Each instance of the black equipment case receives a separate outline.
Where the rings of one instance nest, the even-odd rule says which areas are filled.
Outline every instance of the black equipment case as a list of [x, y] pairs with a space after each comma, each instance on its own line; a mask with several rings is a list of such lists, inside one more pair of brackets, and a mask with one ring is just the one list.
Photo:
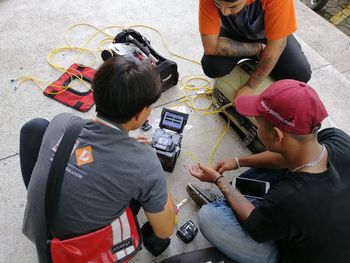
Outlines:
[[177, 65], [175, 62], [165, 58], [158, 53], [153, 49], [149, 40], [134, 29], [126, 29], [121, 32], [117, 34], [109, 50], [104, 50], [101, 55], [103, 60], [105, 60], [112, 56], [122, 55], [123, 51], [120, 50], [121, 46], [123, 48], [120, 44], [124, 44], [124, 46], [129, 46], [128, 51], [132, 50], [135, 56], [135, 49], [132, 49], [132, 47], [137, 47], [141, 52], [140, 60], [143, 60], [142, 56], [144, 55], [152, 62], [159, 73], [161, 78], [163, 92], [171, 87], [176, 86], [178, 82], [179, 74], [177, 69]]

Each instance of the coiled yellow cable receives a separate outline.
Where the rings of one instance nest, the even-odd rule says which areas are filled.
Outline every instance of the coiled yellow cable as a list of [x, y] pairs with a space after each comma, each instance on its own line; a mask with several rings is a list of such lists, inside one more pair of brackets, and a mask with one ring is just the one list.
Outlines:
[[[97, 61], [97, 55], [108, 45], [112, 42], [115, 36], [107, 32], [112, 29], [143, 28], [149, 29], [158, 33], [167, 52], [175, 57], [200, 65], [200, 62], [177, 54], [169, 48], [162, 33], [157, 29], [148, 25], [140, 24], [131, 25], [126, 27], [119, 25], [112, 25], [101, 28], [99, 28], [87, 23], [79, 23], [71, 26], [64, 32], [64, 39], [67, 46], [56, 48], [49, 52], [47, 56], [47, 63], [55, 69], [61, 72], [66, 72], [67, 68], [54, 62], [54, 57], [58, 54], [64, 52], [78, 52], [72, 63], [78, 63], [82, 54], [87, 54], [93, 57], [94, 62], [88, 65], [88, 67], [93, 67]], [[214, 111], [209, 111], [213, 105], [210, 99], [209, 102], [205, 107], [200, 107], [196, 106], [197, 102], [201, 99], [212, 95], [213, 89], [213, 85], [211, 80], [204, 76], [192, 76], [184, 76], [180, 81], [186, 95], [176, 101], [179, 103], [183, 103], [193, 110], [202, 112], [206, 115], [217, 114], [221, 112], [225, 113], [224, 109], [230, 105], [226, 105], [218, 110]], [[82, 46], [73, 45], [68, 39], [69, 33], [74, 29], [80, 27], [85, 27], [92, 28], [95, 32], [90, 36], [87, 39]], [[37, 78], [30, 76], [22, 76], [17, 79], [18, 83], [16, 87], [20, 86], [24, 81], [32, 81], [37, 86], [43, 90], [42, 85], [46, 82], [46, 87], [51, 84]], [[230, 123], [229, 118], [227, 125], [223, 132], [221, 133], [210, 154], [208, 165], [211, 166], [214, 154], [229, 129]], [[98, 42], [96, 50], [87, 48], [90, 43], [99, 35], [103, 35], [103, 39]], [[71, 79], [76, 78], [84, 85], [91, 90], [91, 88], [83, 79], [81, 75], [75, 75], [71, 73], [67, 73], [71, 75]], [[58, 92], [53, 92], [49, 94], [58, 94], [64, 92], [68, 89], [78, 85], [79, 83], [75, 85], [71, 84], [63, 87], [59, 86], [63, 89]], [[199, 159], [192, 153], [185, 151], [187, 156], [195, 163], [199, 163]], [[203, 85], [196, 85], [199, 81]]]

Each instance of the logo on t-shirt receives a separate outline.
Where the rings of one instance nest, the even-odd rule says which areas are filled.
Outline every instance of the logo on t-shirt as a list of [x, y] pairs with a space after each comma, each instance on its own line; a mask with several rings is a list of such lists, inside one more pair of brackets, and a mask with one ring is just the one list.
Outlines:
[[86, 164], [91, 163], [94, 161], [92, 153], [92, 149], [91, 146], [85, 146], [87, 147], [77, 149], [75, 152], [77, 165], [80, 166]]

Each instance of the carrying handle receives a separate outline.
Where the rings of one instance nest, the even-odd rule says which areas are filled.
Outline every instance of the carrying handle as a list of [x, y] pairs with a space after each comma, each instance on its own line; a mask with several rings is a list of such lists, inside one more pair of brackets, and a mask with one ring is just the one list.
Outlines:
[[[166, 59], [153, 49], [149, 40], [137, 31], [133, 29], [125, 29], [121, 31], [123, 32], [118, 33], [114, 39], [113, 43], [121, 43], [130, 42], [136, 45], [137, 46], [148, 56], [147, 53], [149, 52], [156, 60], [156, 61], [158, 65], [158, 61], [165, 61]], [[148, 49], [145, 53], [143, 49]], [[137, 41], [129, 41], [133, 39]], [[137, 44], [141, 45], [142, 47], [141, 49], [139, 45]]]

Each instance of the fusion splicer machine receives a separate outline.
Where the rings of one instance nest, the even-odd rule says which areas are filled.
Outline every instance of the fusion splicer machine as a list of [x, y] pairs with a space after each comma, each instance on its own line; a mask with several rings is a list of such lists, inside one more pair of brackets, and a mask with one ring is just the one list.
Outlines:
[[178, 156], [179, 156], [181, 149], [182, 133], [188, 119], [188, 114], [164, 108], [163, 109], [161, 114], [161, 118], [159, 126], [155, 132], [152, 139], [152, 146], [155, 150], [164, 170], [169, 172], [173, 171]]

